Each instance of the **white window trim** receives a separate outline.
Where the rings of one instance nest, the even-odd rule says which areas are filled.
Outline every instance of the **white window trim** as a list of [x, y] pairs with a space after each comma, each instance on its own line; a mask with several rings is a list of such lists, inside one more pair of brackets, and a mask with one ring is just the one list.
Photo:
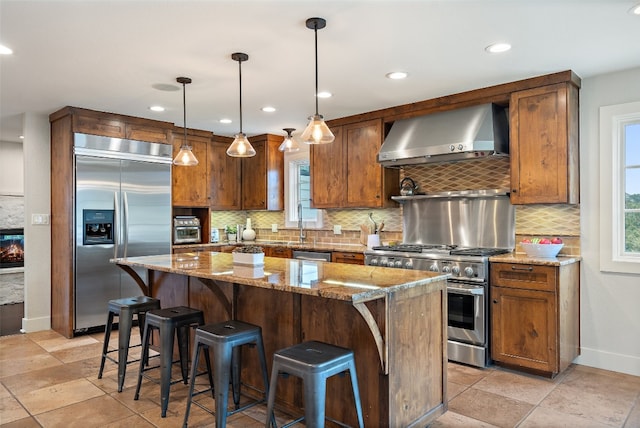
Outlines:
[[[294, 164], [309, 160], [309, 150], [303, 150], [285, 155], [285, 216], [285, 227], [290, 228], [298, 228], [297, 199], [297, 195], [296, 191], [297, 187], [296, 171], [290, 167], [292, 163]], [[316, 221], [304, 221], [303, 225], [305, 229], [321, 229], [323, 225], [323, 211], [318, 209]]]
[[624, 232], [624, 218], [622, 210], [622, 197], [625, 187], [624, 151], [622, 144], [624, 140], [621, 132], [625, 124], [640, 119], [640, 102], [600, 107], [600, 270], [607, 272], [630, 273], [640, 274], [640, 257], [624, 252], [622, 236]]

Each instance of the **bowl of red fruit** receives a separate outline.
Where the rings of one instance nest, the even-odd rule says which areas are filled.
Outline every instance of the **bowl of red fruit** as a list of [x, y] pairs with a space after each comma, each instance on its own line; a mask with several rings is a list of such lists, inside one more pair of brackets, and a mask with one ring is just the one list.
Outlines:
[[542, 258], [555, 258], [564, 245], [562, 239], [557, 237], [552, 238], [539, 238], [523, 239], [520, 245], [529, 257]]

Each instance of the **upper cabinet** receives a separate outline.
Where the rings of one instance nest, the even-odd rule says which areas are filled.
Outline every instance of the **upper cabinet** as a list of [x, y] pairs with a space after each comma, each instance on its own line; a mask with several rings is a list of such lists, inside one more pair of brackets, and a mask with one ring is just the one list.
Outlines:
[[511, 170], [511, 200], [512, 204], [579, 203], [579, 165], [578, 88], [570, 82], [513, 92], [510, 99], [510, 148]]
[[383, 140], [381, 118], [339, 126], [330, 126], [336, 138], [333, 143], [311, 146], [310, 165], [312, 189], [312, 205], [316, 208], [376, 208], [396, 206], [390, 198], [393, 189], [398, 186], [399, 170], [384, 168], [377, 163], [376, 158]]
[[265, 134], [251, 138], [251, 143], [256, 151], [256, 156], [241, 159], [242, 175], [242, 210], [259, 210], [280, 211], [284, 209], [284, 154], [277, 149], [284, 139], [274, 135]]
[[212, 210], [239, 210], [242, 208], [241, 191], [241, 161], [239, 158], [231, 157], [226, 154], [227, 149], [231, 143], [233, 139], [215, 136], [209, 147], [208, 154], [209, 169], [208, 174], [209, 184], [210, 206]]
[[[192, 151], [199, 163], [194, 166], [172, 166], [172, 205], [184, 207], [205, 207], [209, 205], [208, 172], [208, 147], [211, 140], [211, 133], [203, 131], [197, 131], [189, 130], [187, 136], [188, 144], [192, 147]], [[173, 140], [173, 156], [175, 157], [179, 151], [184, 141], [184, 135], [183, 131], [175, 130]]]
[[76, 108], [67, 107], [68, 112], [73, 114], [73, 128], [74, 132], [141, 141], [170, 144], [172, 140], [172, 131], [167, 127], [168, 123], [147, 120], [133, 117], [117, 115]]

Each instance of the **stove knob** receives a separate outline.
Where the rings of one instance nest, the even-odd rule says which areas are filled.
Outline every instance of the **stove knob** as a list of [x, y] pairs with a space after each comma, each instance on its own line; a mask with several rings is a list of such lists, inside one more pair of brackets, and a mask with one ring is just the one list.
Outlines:
[[394, 262], [393, 260], [390, 260], [387, 262], [387, 266], [390, 267], [394, 267]]
[[464, 270], [465, 275], [469, 278], [473, 277], [474, 272], [472, 268], [470, 267], [466, 267]]
[[436, 264], [434, 264], [429, 267], [429, 271], [435, 272], [439, 272], [438, 265]]
[[405, 263], [404, 268], [407, 269], [413, 269], [413, 265], [411, 260], [407, 260]]
[[402, 260], [397, 260], [395, 261], [395, 265], [394, 267], [398, 268], [402, 268], [403, 262], [402, 264]]
[[451, 152], [455, 151], [455, 145], [451, 144], [449, 148]]
[[452, 273], [457, 276], [461, 275], [460, 274], [460, 268], [458, 266], [454, 266], [452, 269]]
[[464, 148], [463, 144], [459, 144], [458, 147], [459, 150], [463, 150]]
[[442, 268], [442, 272], [445, 273], [449, 273], [451, 272], [451, 268], [449, 266], [445, 266]]
[[378, 259], [376, 258], [372, 258], [370, 261], [370, 265], [375, 266], [379, 265], [378, 264]]

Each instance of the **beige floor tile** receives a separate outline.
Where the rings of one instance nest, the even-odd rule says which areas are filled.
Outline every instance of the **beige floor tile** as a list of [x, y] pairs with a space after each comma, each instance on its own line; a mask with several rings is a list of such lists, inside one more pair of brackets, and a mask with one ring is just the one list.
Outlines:
[[36, 342], [47, 351], [53, 353], [53, 352], [68, 349], [99, 343], [97, 340], [89, 336], [79, 336], [72, 339], [68, 339], [61, 336], [59, 337], [43, 340]]
[[0, 362], [0, 378], [11, 376], [45, 368], [59, 367], [63, 364], [61, 361], [47, 353], [40, 353]]
[[70, 347], [50, 352], [51, 354], [65, 363], [69, 363], [82, 360], [89, 358], [95, 358], [100, 359], [102, 354], [102, 344], [98, 342], [95, 342], [75, 347]]
[[577, 366], [572, 372], [568, 374], [562, 382], [562, 384], [595, 393], [600, 393], [604, 395], [615, 396], [622, 400], [628, 400], [632, 403], [640, 394], [640, 377], [583, 366]]
[[0, 399], [3, 398], [7, 398], [12, 396], [10, 392], [4, 385], [0, 384]]
[[447, 379], [461, 385], [470, 386], [474, 384], [490, 374], [494, 370], [490, 369], [482, 369], [454, 363], [448, 363], [448, 375]]
[[461, 393], [468, 388], [466, 385], [462, 385], [448, 380], [447, 385], [447, 393], [448, 399], [449, 401]]
[[152, 428], [155, 426], [137, 414], [123, 419], [114, 422], [103, 425], [103, 428]]
[[69, 365], [63, 365], [53, 368], [47, 368], [36, 370], [7, 377], [2, 380], [4, 385], [15, 395], [23, 395], [29, 392], [84, 378], [84, 374]]
[[633, 409], [627, 419], [625, 423], [624, 428], [636, 428], [640, 427], [640, 400], [638, 400], [635, 405]]
[[135, 414], [112, 397], [105, 395], [97, 397], [76, 403], [63, 408], [60, 408], [36, 415], [36, 419], [45, 427], [61, 427], [70, 428], [77, 427], [82, 428], [90, 426], [98, 427], [127, 418]]
[[447, 411], [444, 415], [441, 416], [428, 427], [430, 428], [494, 428], [495, 426], [451, 411]]
[[595, 422], [612, 426], [621, 427], [631, 410], [633, 403], [626, 398], [622, 398], [604, 391], [595, 391], [592, 387], [586, 388], [582, 388], [563, 384], [558, 385], [541, 403], [540, 406], [587, 419]]
[[495, 370], [483, 379], [476, 383], [473, 387], [485, 391], [532, 404], [539, 404], [556, 386], [555, 382], [540, 377], [498, 370]]
[[12, 422], [6, 423], [0, 421], [2, 428], [42, 428], [40, 424], [36, 420], [34, 417], [29, 417], [21, 419]]
[[[42, 330], [44, 331], [32, 332], [24, 335], [34, 342], [37, 343], [40, 341], [53, 339], [56, 338], [60, 338], [65, 337], [53, 330]], [[66, 340], [71, 340], [70, 338]]]
[[2, 365], [5, 361], [28, 357], [39, 354], [46, 354], [46, 351], [41, 347], [29, 339], [24, 335], [20, 335], [16, 336], [0, 336], [0, 365]]
[[537, 407], [525, 420], [518, 428], [578, 428], [608, 428], [610, 425], [605, 425], [592, 420], [556, 411], [552, 409]]
[[24, 408], [14, 397], [10, 396], [3, 396], [0, 400], [0, 422], [3, 426], [7, 423], [17, 421], [21, 419], [28, 418], [29, 414]]
[[86, 400], [98, 396], [104, 395], [104, 392], [85, 379], [79, 379], [35, 390], [22, 394], [17, 395], [18, 400], [24, 405], [31, 414], [36, 415]]
[[534, 406], [530, 404], [491, 393], [476, 389], [472, 387], [466, 390], [449, 402], [449, 410], [496, 426], [512, 428], [526, 416]]

